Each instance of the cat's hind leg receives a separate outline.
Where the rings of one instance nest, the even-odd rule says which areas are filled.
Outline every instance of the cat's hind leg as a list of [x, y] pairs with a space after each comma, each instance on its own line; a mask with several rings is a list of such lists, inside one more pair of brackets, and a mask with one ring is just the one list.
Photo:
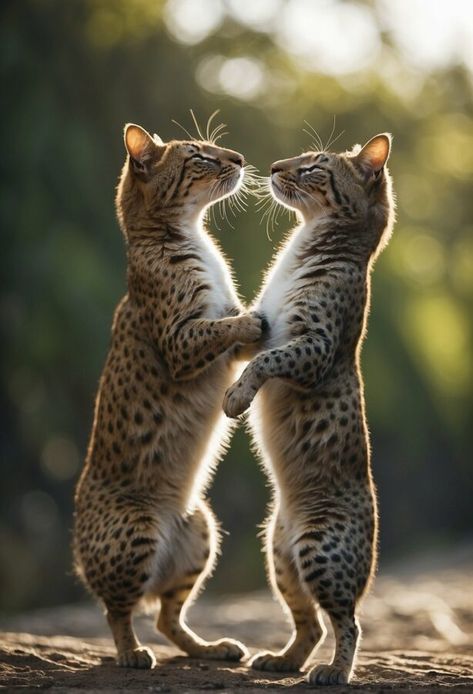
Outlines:
[[175, 549], [175, 556], [178, 552], [184, 556], [175, 560], [176, 568], [170, 585], [160, 594], [161, 606], [157, 627], [161, 632], [181, 649], [192, 657], [222, 660], [238, 661], [247, 656], [248, 652], [244, 645], [236, 640], [225, 638], [212, 642], [204, 640], [191, 630], [185, 620], [186, 611], [197, 595], [205, 580], [213, 569], [217, 552], [217, 533], [215, 521], [208, 507], [202, 502], [192, 515], [187, 517], [185, 526], [180, 533], [179, 542]]
[[352, 541], [356, 534], [348, 518], [344, 521], [327, 519], [323, 524], [308, 525], [296, 541], [295, 547], [299, 573], [306, 590], [329, 615], [334, 631], [336, 643], [335, 653], [331, 663], [316, 665], [308, 674], [309, 683], [318, 685], [347, 684], [351, 677], [360, 636], [360, 630], [355, 614], [357, 602], [363, 591], [369, 578], [371, 563], [371, 548], [369, 543], [363, 542], [364, 552], [355, 546]]
[[269, 579], [274, 593], [286, 610], [288, 608], [293, 621], [294, 631], [290, 640], [283, 650], [278, 653], [266, 652], [257, 654], [251, 661], [251, 666], [257, 670], [275, 671], [279, 672], [292, 671], [298, 671], [304, 664], [317, 645], [322, 642], [326, 632], [320, 620], [317, 606], [312, 598], [303, 590], [298, 573], [291, 554], [291, 548], [286, 546], [283, 540], [283, 529], [276, 516], [268, 529], [267, 545], [266, 549]]
[[107, 612], [107, 620], [111, 630], [117, 650], [117, 664], [122, 667], [138, 668], [143, 669], [151, 669], [155, 667], [156, 661], [153, 651], [149, 648], [141, 645], [138, 640], [135, 633], [132, 622], [132, 610], [120, 611], [109, 609]]
[[154, 510], [137, 501], [131, 502], [112, 495], [107, 496], [103, 494], [99, 503], [93, 496], [76, 519], [74, 552], [78, 572], [93, 594], [98, 597], [105, 606], [107, 619], [117, 648], [117, 662], [120, 666], [138, 668], [153, 668], [156, 662], [153, 651], [140, 645], [133, 628], [132, 619], [133, 612], [143, 598], [150, 575], [150, 568], [163, 543], [160, 538], [159, 523]]
[[334, 658], [330, 664], [318, 664], [310, 670], [307, 678], [309, 683], [317, 685], [346, 684], [350, 680], [354, 665], [354, 661], [361, 632], [354, 612], [355, 608], [354, 604], [344, 610], [327, 610], [334, 630], [336, 645]]

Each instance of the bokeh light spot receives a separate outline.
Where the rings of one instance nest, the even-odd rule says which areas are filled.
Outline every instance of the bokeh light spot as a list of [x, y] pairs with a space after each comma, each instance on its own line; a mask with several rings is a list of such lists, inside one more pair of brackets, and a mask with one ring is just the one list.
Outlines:
[[425, 232], [422, 228], [409, 227], [403, 229], [397, 240], [397, 261], [399, 273], [420, 284], [431, 285], [440, 281], [445, 271], [446, 261], [443, 247], [437, 239]]
[[245, 100], [250, 100], [257, 96], [263, 88], [265, 76], [262, 64], [258, 61], [254, 59], [245, 57], [229, 59], [223, 62], [219, 72], [219, 79], [222, 90], [232, 96]]
[[196, 72], [196, 78], [198, 83], [205, 89], [210, 92], [214, 92], [215, 93], [220, 91], [220, 83], [219, 76], [220, 70], [225, 59], [220, 55], [210, 55], [202, 60], [197, 67]]
[[442, 0], [429, 0], [428, 7], [423, 0], [378, 0], [377, 6], [382, 28], [389, 32], [401, 51], [405, 60], [421, 70], [435, 69], [445, 65], [460, 62], [464, 58], [473, 57], [470, 49], [473, 39], [473, 14], [470, 0], [451, 0], [447, 3]]
[[439, 390], [447, 395], [456, 396], [468, 391], [473, 373], [469, 340], [468, 318], [454, 299], [446, 294], [419, 296], [413, 298], [406, 308], [406, 323], [404, 329], [415, 347], [419, 360], [419, 367], [427, 372]]
[[431, 118], [428, 127], [428, 133], [418, 141], [418, 156], [425, 161], [432, 170], [443, 175], [452, 175], [462, 178], [467, 174], [473, 173], [473, 123], [469, 117], [461, 113], [454, 112], [446, 114], [437, 115]]
[[410, 174], [405, 174], [399, 177], [396, 187], [397, 187], [399, 202], [405, 212], [414, 220], [421, 220], [430, 218], [434, 214], [438, 199], [432, 181], [427, 177]]
[[56, 436], [49, 439], [43, 449], [41, 456], [41, 465], [48, 476], [55, 480], [60, 481], [68, 480], [76, 475], [79, 467], [79, 454], [76, 446], [70, 439], [60, 436]]
[[227, 0], [227, 8], [230, 14], [240, 23], [251, 27], [256, 30], [268, 32], [274, 30], [274, 24], [277, 19], [277, 15], [280, 10], [282, 4], [281, 0], [259, 0], [256, 2], [241, 2], [241, 0]]
[[452, 262], [450, 267], [450, 271], [455, 287], [461, 292], [465, 294], [473, 294], [473, 227], [468, 230], [465, 230], [464, 238], [456, 243], [453, 249], [452, 256]]
[[367, 67], [375, 62], [381, 45], [378, 32], [372, 14], [368, 8], [349, 2], [339, 3], [332, 0], [325, 0], [316, 3], [309, 0], [289, 0], [280, 16], [277, 40], [280, 47], [298, 57], [302, 65], [306, 68], [333, 75], [355, 72]]
[[195, 2], [195, 0], [168, 0], [164, 12], [164, 20], [169, 31], [180, 42], [192, 45], [201, 42], [217, 29], [222, 23], [224, 16], [224, 9], [220, 0], [207, 0], [204, 2]]

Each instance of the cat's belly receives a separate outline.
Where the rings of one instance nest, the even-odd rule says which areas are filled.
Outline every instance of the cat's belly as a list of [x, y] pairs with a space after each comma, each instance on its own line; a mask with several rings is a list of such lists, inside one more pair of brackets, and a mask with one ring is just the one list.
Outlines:
[[[249, 420], [254, 440], [261, 452], [264, 465], [270, 477], [277, 482], [278, 487], [284, 486], [287, 480], [292, 474], [302, 474], [299, 468], [300, 460], [296, 453], [299, 448], [298, 439], [301, 416], [298, 393], [287, 383], [280, 379], [271, 379], [260, 389], [251, 406], [251, 415]], [[291, 461], [295, 453], [296, 461]]]

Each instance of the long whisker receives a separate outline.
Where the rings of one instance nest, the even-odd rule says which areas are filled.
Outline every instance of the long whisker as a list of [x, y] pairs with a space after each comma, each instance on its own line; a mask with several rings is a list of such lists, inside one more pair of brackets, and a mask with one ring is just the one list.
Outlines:
[[250, 172], [248, 178], [248, 186], [253, 196], [259, 199], [264, 198], [270, 193], [270, 178], [268, 177], [261, 176], [253, 172]]
[[189, 138], [189, 139], [194, 141], [196, 138], [182, 125], [176, 120], [174, 119], [173, 118], [171, 122], [172, 122], [175, 124], [184, 131]]
[[228, 131], [225, 130], [226, 126], [227, 127], [225, 123], [221, 123], [215, 127], [210, 134], [209, 141], [214, 144], [221, 138], [224, 136], [228, 134]]
[[213, 222], [214, 223], [217, 230], [221, 232], [221, 228], [217, 220], [217, 218], [215, 212], [215, 206], [211, 205], [213, 206], [210, 206], [210, 211], [212, 216]]
[[195, 115], [193, 109], [190, 109], [190, 113], [194, 123], [195, 127], [201, 141], [202, 140], [203, 141], [205, 139], [202, 133]]
[[232, 196], [228, 198], [229, 206], [232, 210], [236, 210], [240, 212], [245, 212], [247, 207], [247, 202], [245, 198], [246, 194], [245, 189], [241, 189]]
[[273, 241], [269, 230], [278, 225], [278, 218], [282, 210], [281, 206], [274, 198], [271, 192], [270, 185], [270, 177], [259, 177], [259, 190], [257, 195], [258, 199], [256, 205], [258, 211], [262, 213], [260, 224], [266, 222], [265, 226], [266, 236], [271, 243]]
[[[237, 213], [246, 211], [247, 204], [246, 197], [248, 190], [243, 179], [240, 189], [233, 193], [216, 201], [211, 207], [217, 207], [220, 219], [226, 221], [233, 230], [235, 228], [229, 217], [229, 214], [236, 218]], [[222, 180], [218, 180], [213, 183], [210, 189], [210, 197], [212, 198], [229, 192], [230, 178]], [[211, 211], [212, 218], [217, 228], [220, 230], [213, 208]]]
[[322, 141], [320, 136], [313, 126], [306, 120], [304, 120], [304, 122], [308, 127], [312, 133], [308, 133], [310, 137], [315, 137], [315, 142], [319, 151], [323, 151], [324, 149]]
[[[206, 210], [207, 218], [211, 220], [217, 229], [218, 230], [220, 231], [220, 228], [216, 219], [215, 214], [214, 206], [213, 205], [209, 205]], [[209, 193], [210, 198], [212, 197], [214, 190], [215, 185], [213, 182], [210, 188]]]
[[[313, 138], [313, 134], [308, 130], [304, 128], [303, 127], [302, 132], [306, 133], [311, 139], [310, 146], [312, 150], [316, 151], [320, 151], [320, 146], [311, 138]], [[305, 148], [304, 148], [302, 149], [301, 150], [301, 154], [303, 153]]]
[[209, 117], [207, 122], [206, 129], [206, 140], [210, 142], [212, 141], [212, 139], [210, 133], [210, 129], [213, 119], [217, 116], [220, 111], [220, 109], [216, 109]]
[[337, 142], [340, 137], [345, 133], [345, 130], [342, 130], [339, 134], [330, 141], [327, 146], [327, 149]]
[[332, 129], [329, 136], [327, 143], [324, 147], [324, 150], [327, 151], [329, 146], [330, 146], [331, 140], [334, 134], [336, 125], [336, 114], [334, 114], [333, 119]]
[[260, 197], [257, 201], [255, 205], [257, 210], [261, 211], [268, 207], [270, 204], [274, 199], [273, 195], [269, 190], [265, 195], [264, 197]]
[[229, 218], [226, 204], [229, 199], [230, 198], [224, 198], [218, 202], [218, 205], [221, 218], [225, 220], [229, 225], [233, 230], [235, 228], [233, 224]]

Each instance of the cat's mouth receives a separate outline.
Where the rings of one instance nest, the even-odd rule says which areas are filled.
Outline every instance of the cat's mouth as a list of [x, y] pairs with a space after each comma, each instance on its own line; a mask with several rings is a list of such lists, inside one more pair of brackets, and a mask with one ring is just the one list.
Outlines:
[[215, 188], [215, 195], [217, 199], [219, 198], [226, 197], [237, 192], [241, 186], [244, 175], [244, 169], [240, 168], [239, 170], [235, 170], [226, 175], [224, 179], [219, 179]]
[[285, 206], [291, 209], [297, 208], [296, 202], [296, 196], [291, 194], [291, 190], [286, 186], [282, 184], [273, 177], [271, 177], [270, 183], [272, 192], [275, 199], [281, 203]]
[[277, 182], [272, 178], [271, 179], [271, 187], [274, 194], [278, 198], [282, 196], [284, 197], [284, 192], [283, 188], [279, 186]]

